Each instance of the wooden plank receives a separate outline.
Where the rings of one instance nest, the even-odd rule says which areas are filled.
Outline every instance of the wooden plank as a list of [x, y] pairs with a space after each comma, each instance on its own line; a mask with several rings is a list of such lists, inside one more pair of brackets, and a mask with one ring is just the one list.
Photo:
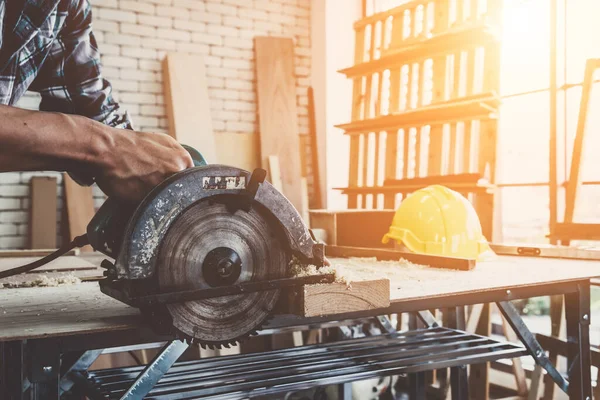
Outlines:
[[390, 248], [392, 244], [382, 244], [382, 237], [387, 233], [392, 222], [395, 210], [386, 209], [384, 210], [373, 209], [371, 210], [357, 210], [360, 212], [339, 212], [337, 215], [337, 245], [349, 247], [386, 248]]
[[473, 305], [469, 314], [466, 322], [466, 326], [465, 330], [471, 333], [475, 333], [480, 318], [484, 308], [484, 304], [477, 304]]
[[301, 186], [302, 192], [301, 190], [302, 196], [302, 211], [301, 216], [304, 222], [310, 228], [309, 205], [309, 196], [308, 181], [306, 177], [301, 177], [300, 180]]
[[[549, 77], [549, 94], [550, 98], [549, 121], [549, 223], [550, 233], [554, 232], [558, 214], [558, 166], [557, 160], [559, 152], [558, 149], [557, 113], [558, 109], [557, 70], [558, 65], [557, 58], [557, 54], [558, 48], [557, 44], [558, 36], [557, 19], [558, 11], [558, 0], [550, 0], [549, 4], [550, 33], [550, 41], [549, 45], [550, 54]], [[551, 244], [557, 244], [556, 238], [552, 237], [550, 239]]]
[[[357, 209], [352, 210], [311, 210], [310, 214], [311, 228], [323, 229], [327, 231], [327, 236], [331, 239], [326, 242], [330, 245], [336, 245], [350, 247], [389, 248], [392, 246], [382, 244], [382, 238], [388, 230], [396, 210], [390, 209], [381, 210], [375, 209], [367, 210]], [[357, 233], [357, 227], [360, 227], [360, 233]]]
[[269, 180], [271, 183], [277, 190], [285, 195], [285, 193], [283, 189], [283, 185], [281, 177], [279, 157], [276, 155], [268, 155], [268, 164]]
[[[301, 176], [305, 177], [308, 176], [308, 170], [307, 149], [310, 144], [311, 139], [308, 135], [304, 135], [300, 134], [299, 137], [300, 159], [301, 161]], [[312, 149], [309, 150], [312, 151]]]
[[[592, 87], [594, 71], [600, 67], [600, 59], [588, 59], [586, 65], [584, 79], [576, 132], [572, 153], [570, 170], [570, 174], [566, 191], [564, 222], [569, 223], [573, 222], [576, 200], [577, 190], [581, 182], [580, 175], [580, 169], [582, 164], [583, 154], [583, 149], [585, 145], [585, 137], [587, 116]], [[574, 235], [573, 239], [578, 238]]]
[[378, 280], [352, 282], [349, 287], [346, 283], [337, 283], [321, 285], [304, 285], [300, 301], [300, 315], [306, 317], [315, 317], [319, 316], [384, 308], [389, 307], [390, 303], [390, 284], [389, 280], [383, 279]]
[[600, 224], [586, 223], [556, 223], [554, 232], [551, 233], [551, 236], [560, 240], [562, 244], [567, 244], [569, 240], [576, 239], [594, 241], [600, 240]]
[[342, 246], [325, 246], [325, 256], [338, 258], [343, 257], [361, 257], [374, 258], [381, 261], [396, 261], [400, 259], [404, 259], [412, 263], [423, 265], [438, 269], [444, 269], [468, 271], [476, 267], [476, 260], [428, 255], [398, 251], [393, 250]]
[[[401, 193], [410, 193], [425, 186], [418, 184], [412, 185], [406, 185], [394, 185], [375, 187], [359, 187], [333, 188], [336, 190], [342, 190], [344, 194], [359, 194], [382, 193], [390, 194]], [[460, 193], [478, 193], [482, 194], [489, 193], [493, 193], [495, 186], [488, 184], [478, 184], [450, 183], [445, 185], [445, 186]], [[441, 178], [445, 175], [437, 175]], [[444, 181], [440, 178], [440, 182]]]
[[424, 186], [436, 184], [446, 185], [462, 183], [460, 184], [482, 185], [486, 183], [486, 182], [482, 175], [477, 173], [461, 173], [457, 174], [451, 174], [440, 176], [431, 176], [417, 177], [402, 179], [389, 179], [384, 182], [384, 185], [388, 186], [401, 186], [405, 185], [409, 186], [422, 185]]
[[275, 37], [256, 37], [254, 40], [255, 46], [260, 135], [262, 165], [265, 169], [268, 165], [267, 158], [270, 154], [285, 157], [286, 161], [281, 167], [281, 172], [283, 187], [286, 196], [299, 212], [303, 213], [301, 181], [301, 166], [299, 150], [298, 123], [298, 117], [296, 107], [296, 88], [294, 76], [294, 47], [292, 39]]
[[[319, 150], [319, 135], [317, 131], [315, 113], [315, 105], [314, 92], [312, 86], [308, 88], [308, 104], [310, 133], [307, 139], [310, 138], [311, 165], [313, 181], [313, 208], [319, 209], [322, 208], [326, 201], [325, 196], [321, 189], [322, 184], [321, 176], [320, 153], [325, 151], [324, 147]], [[302, 175], [306, 176], [308, 175], [305, 170]], [[305, 152], [306, 147], [301, 147]]]
[[215, 139], [217, 155], [220, 164], [241, 168], [248, 171], [261, 167], [260, 152], [259, 135], [255, 134], [220, 133], [215, 135]]
[[[396, 172], [397, 168], [398, 134], [396, 130], [388, 130], [385, 147], [385, 170], [384, 181], [390, 179], [394, 179], [397, 177]], [[389, 194], [385, 196], [384, 203], [384, 208], [389, 209], [395, 209], [395, 194]]]
[[[358, 186], [358, 179], [359, 163], [358, 165], [360, 146], [360, 137], [357, 135], [353, 135], [350, 139], [349, 171], [349, 184]], [[348, 208], [353, 209], [357, 207], [357, 203], [358, 195], [348, 195]]]
[[337, 245], [337, 215], [334, 213], [318, 212], [315, 210], [311, 210], [309, 213], [309, 219], [310, 225], [312, 230], [320, 229], [324, 231], [326, 236], [324, 242], [330, 245]]
[[47, 249], [56, 247], [57, 221], [57, 179], [54, 177], [43, 177], [32, 177], [30, 183], [31, 190], [30, 229], [30, 248], [35, 249]]
[[411, 127], [455, 122], [470, 119], [480, 119], [496, 121], [499, 102], [498, 96], [492, 93], [480, 94], [453, 100], [433, 102], [427, 106], [369, 119], [334, 125], [348, 133], [359, 134], [369, 131], [382, 130], [392, 128], [411, 128]]
[[[88, 186], [80, 186], [65, 173], [63, 177], [65, 188], [65, 201], [66, 205], [70, 240], [72, 240], [76, 237], [87, 233], [87, 226], [95, 214], [95, 210], [92, 187]], [[80, 249], [83, 252], [89, 252], [94, 250], [89, 244]]]
[[163, 61], [163, 79], [166, 111], [169, 123], [169, 134], [179, 142], [193, 147], [202, 153], [209, 164], [218, 163], [215, 140], [213, 130], [209, 96], [208, 92], [204, 59], [200, 56], [180, 53], [167, 53]]
[[402, 174], [402, 178], [405, 179], [409, 178], [410, 154], [410, 136], [411, 130], [407, 128], [408, 129], [403, 129], [403, 154], [402, 163], [403, 169]]

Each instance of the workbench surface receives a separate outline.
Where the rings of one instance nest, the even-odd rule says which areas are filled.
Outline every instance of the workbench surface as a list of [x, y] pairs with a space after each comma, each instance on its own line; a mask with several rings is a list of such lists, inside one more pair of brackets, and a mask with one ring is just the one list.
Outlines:
[[[545, 285], [555, 283], [584, 280], [600, 276], [600, 261], [521, 257], [517, 256], [498, 256], [496, 260], [480, 262], [474, 270], [468, 271], [446, 270], [413, 265], [362, 259], [330, 259], [334, 265], [340, 265], [349, 278], [359, 280], [363, 277], [390, 279], [390, 302], [397, 305], [427, 298], [446, 298], [473, 293], [482, 293], [506, 289]], [[54, 287], [12, 288], [0, 289], [0, 341], [4, 341], [121, 330], [139, 327], [143, 323], [138, 311], [100, 292], [97, 282], [85, 282], [77, 284]]]

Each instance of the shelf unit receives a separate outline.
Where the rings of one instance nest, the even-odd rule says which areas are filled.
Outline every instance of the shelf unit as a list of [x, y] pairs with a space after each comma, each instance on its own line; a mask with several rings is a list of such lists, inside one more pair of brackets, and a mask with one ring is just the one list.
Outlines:
[[480, 217], [485, 236], [492, 240], [493, 233], [498, 109], [500, 105], [499, 92], [499, 32], [502, 0], [477, 1], [415, 0], [389, 10], [365, 17], [354, 24], [356, 41], [354, 65], [339, 71], [352, 81], [353, 89], [351, 121], [337, 125], [350, 139], [349, 183], [346, 188], [337, 188], [347, 195], [349, 209], [396, 209], [403, 197], [424, 186], [401, 181], [421, 177], [437, 177], [434, 182], [451, 186], [452, 176], [463, 173], [478, 173], [488, 181], [488, 185], [463, 186], [461, 190], [474, 204]]

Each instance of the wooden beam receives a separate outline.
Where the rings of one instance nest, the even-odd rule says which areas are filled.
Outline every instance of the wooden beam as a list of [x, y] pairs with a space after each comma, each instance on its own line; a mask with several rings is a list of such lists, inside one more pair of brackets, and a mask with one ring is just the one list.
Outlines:
[[54, 177], [40, 177], [32, 177], [30, 183], [31, 190], [30, 229], [30, 249], [49, 249], [56, 248], [57, 224], [57, 179]]
[[402, 258], [412, 263], [429, 266], [435, 268], [467, 271], [475, 268], [477, 260], [458, 258], [437, 256], [413, 253], [403, 252], [394, 250], [337, 246], [325, 246], [325, 255], [332, 257], [374, 257], [380, 260], [392, 260], [396, 261]]
[[[558, 139], [557, 128], [557, 36], [557, 18], [558, 0], [550, 0], [550, 78], [549, 89], [550, 102], [549, 125], [550, 127], [549, 138], [549, 222], [550, 232], [554, 232], [558, 213], [557, 209], [558, 199], [558, 177], [557, 173], [558, 151], [557, 143]], [[556, 244], [555, 238], [551, 238], [551, 243]]]
[[584, 79], [576, 133], [571, 160], [570, 175], [566, 189], [566, 193], [564, 222], [569, 223], [573, 222], [577, 191], [580, 184], [580, 172], [583, 156], [583, 149], [585, 145], [585, 135], [587, 116], [592, 88], [594, 71], [600, 67], [600, 59], [588, 59], [586, 63]]
[[379, 279], [377, 280], [351, 282], [350, 287], [344, 283], [338, 283], [322, 285], [305, 285], [301, 291], [300, 302], [300, 315], [304, 317], [315, 317], [327, 315], [390, 307], [390, 281], [386, 279]]
[[[320, 152], [325, 152], [325, 148], [319, 145], [319, 135], [317, 131], [315, 112], [315, 104], [314, 91], [311, 85], [308, 89], [308, 99], [310, 135], [310, 139], [311, 165], [313, 181], [313, 208], [318, 209], [322, 208], [326, 202], [325, 195], [322, 190], [322, 178], [320, 160]], [[304, 146], [302, 151], [305, 151]]]
[[600, 224], [586, 223], [579, 223], [566, 222], [562, 223], [556, 223], [554, 232], [552, 232], [550, 236], [559, 240], [562, 242], [576, 239], [583, 240], [588, 240], [592, 241], [596, 240], [600, 240]]
[[294, 45], [292, 39], [279, 37], [256, 37], [254, 41], [255, 47], [260, 136], [262, 166], [267, 169], [268, 163], [267, 158], [270, 154], [285, 157], [286, 162], [281, 165], [281, 173], [283, 188], [286, 196], [298, 211], [303, 214], [302, 190], [300, 181], [301, 175], [301, 168], [299, 144], [298, 121], [296, 102], [296, 87], [294, 71]]
[[[92, 187], [88, 186], [81, 186], [71, 179], [69, 175], [65, 173], [63, 179], [65, 190], [65, 201], [66, 205], [70, 240], [87, 232], [87, 226], [95, 214], [95, 210]], [[81, 252], [90, 252], [94, 249], [89, 245], [82, 247]]]
[[268, 160], [269, 170], [268, 168], [270, 182], [277, 190], [285, 195], [285, 193], [283, 190], [283, 186], [281, 178], [280, 166], [279, 157], [276, 155], [269, 155]]
[[204, 60], [201, 56], [178, 53], [167, 53], [163, 61], [163, 76], [166, 111], [169, 123], [169, 134], [179, 142], [190, 146], [201, 152], [209, 164], [218, 162], [215, 141], [213, 130], [210, 103], [208, 92]]
[[218, 163], [244, 169], [248, 171], [261, 167], [260, 152], [259, 135], [255, 134], [239, 133], [219, 133], [215, 135], [216, 151]]

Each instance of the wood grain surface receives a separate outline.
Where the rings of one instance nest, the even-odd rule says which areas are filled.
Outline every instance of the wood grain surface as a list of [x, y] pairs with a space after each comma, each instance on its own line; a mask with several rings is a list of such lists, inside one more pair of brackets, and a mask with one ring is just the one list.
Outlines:
[[163, 74], [166, 110], [169, 122], [169, 134], [180, 143], [191, 146], [200, 152], [209, 164], [219, 163], [214, 136], [204, 61], [201, 56], [179, 53], [168, 53], [163, 61]]
[[47, 249], [56, 247], [57, 219], [57, 179], [54, 177], [46, 177], [40, 176], [38, 177], [32, 177], [30, 182], [31, 190], [31, 200], [30, 219], [31, 223], [30, 230], [30, 249]]
[[[95, 214], [95, 210], [92, 187], [90, 186], [85, 187], [77, 184], [66, 172], [63, 176], [65, 191], [65, 199], [67, 211], [69, 230], [69, 236], [71, 240], [80, 235], [85, 234], [87, 230], [87, 226]], [[88, 245], [80, 249], [83, 252], [89, 252], [94, 251], [92, 247]]]
[[[476, 269], [469, 271], [446, 270], [415, 265], [365, 259], [329, 259], [355, 286], [357, 281], [389, 279], [390, 302], [399, 305], [417, 299], [438, 298], [442, 304], [446, 298], [467, 293], [484, 292], [495, 290], [587, 279], [600, 276], [600, 261], [590, 261], [510, 256], [499, 256], [495, 261], [479, 262]], [[47, 336], [54, 336], [133, 328], [141, 325], [139, 311], [101, 293], [97, 283], [82, 283], [68, 286], [9, 289], [0, 289], [0, 341]], [[341, 290], [339, 284], [332, 284], [331, 291]]]
[[299, 300], [300, 307], [300, 315], [306, 317], [312, 317], [343, 313], [361, 311], [389, 307], [390, 303], [390, 281], [386, 279], [380, 279], [378, 280], [369, 280], [354, 282], [349, 286], [343, 283], [306, 285]]
[[281, 161], [280, 169], [283, 193], [302, 215], [303, 213], [302, 193], [300, 180], [301, 175], [300, 144], [296, 100], [296, 88], [294, 70], [294, 49], [293, 40], [289, 38], [269, 37], [258, 37], [254, 39], [256, 59], [257, 88], [259, 115], [259, 122], [261, 150], [261, 163], [264, 169], [269, 170], [268, 156], [277, 155]]
[[101, 293], [97, 283], [82, 283], [77, 285], [58, 287], [45, 287], [10, 289], [0, 289], [0, 341], [68, 335], [79, 333], [89, 333], [133, 328], [141, 324], [138, 310], [123, 304]]

